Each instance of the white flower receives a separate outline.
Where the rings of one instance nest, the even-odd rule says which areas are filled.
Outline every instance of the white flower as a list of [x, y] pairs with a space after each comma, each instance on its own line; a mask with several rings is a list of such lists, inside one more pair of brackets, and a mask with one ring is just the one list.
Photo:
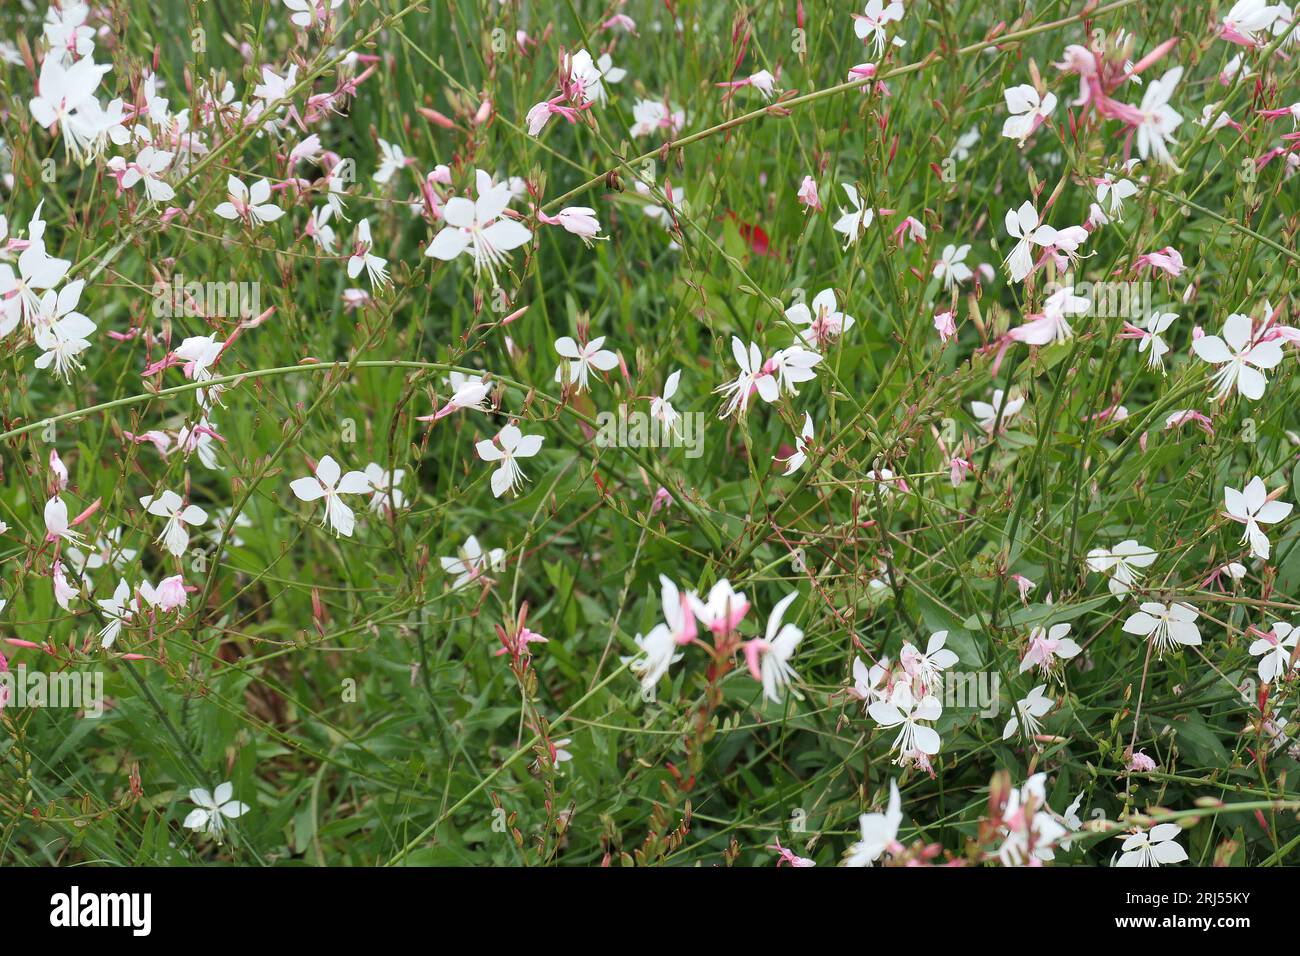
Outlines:
[[571, 56], [563, 55], [561, 59], [561, 74], [568, 76], [568, 87], [570, 99], [577, 104], [584, 104], [592, 102], [604, 102], [605, 92], [601, 83], [602, 71], [587, 50], [583, 49]]
[[1286, 622], [1275, 622], [1268, 633], [1254, 641], [1249, 648], [1250, 654], [1260, 657], [1258, 669], [1260, 680], [1265, 683], [1272, 683], [1280, 677], [1289, 673], [1294, 666], [1292, 662], [1300, 632]]
[[96, 602], [108, 620], [108, 624], [100, 630], [101, 647], [107, 649], [111, 647], [117, 638], [123, 625], [129, 622], [133, 613], [131, 597], [131, 589], [125, 579], [121, 579], [112, 597], [108, 599], [101, 599]]
[[1147, 638], [1153, 643], [1158, 657], [1163, 657], [1164, 653], [1179, 646], [1199, 646], [1202, 640], [1195, 622], [1199, 615], [1197, 611], [1189, 605], [1179, 602], [1168, 605], [1161, 602], [1152, 601], [1140, 603], [1140, 610], [1129, 617], [1121, 628], [1127, 633]]
[[405, 167], [409, 161], [398, 145], [389, 143], [380, 137], [378, 144], [380, 155], [380, 166], [373, 175], [373, 181], [380, 184], [387, 184], [396, 172]]
[[493, 495], [499, 498], [508, 490], [517, 493], [527, 479], [516, 459], [535, 456], [540, 450], [543, 442], [543, 435], [524, 435], [516, 425], [508, 424], [499, 433], [495, 439], [480, 440], [475, 447], [479, 458], [486, 462], [501, 462], [490, 478]]
[[902, 820], [900, 796], [895, 781], [891, 780], [889, 802], [884, 813], [876, 812], [860, 815], [859, 819], [861, 839], [849, 847], [844, 860], [844, 867], [869, 867], [897, 842], [897, 833]]
[[676, 431], [681, 417], [669, 400], [676, 394], [679, 385], [680, 375], [680, 370], [674, 370], [666, 379], [662, 395], [652, 397], [650, 404], [650, 413], [652, 417], [660, 422], [665, 430], [670, 433]]
[[314, 475], [296, 479], [290, 483], [291, 490], [300, 501], [311, 502], [323, 498], [325, 504], [322, 525], [329, 525], [336, 535], [352, 536], [355, 524], [354, 512], [339, 498], [340, 494], [363, 494], [372, 491], [369, 480], [363, 472], [351, 471], [343, 474], [339, 465], [331, 456], [327, 455], [319, 461]]
[[807, 346], [812, 347], [835, 340], [854, 325], [854, 318], [839, 310], [834, 289], [824, 289], [814, 297], [810, 306], [802, 302], [798, 302], [785, 310], [785, 316], [794, 325], [808, 327], [799, 330], [799, 338]]
[[[876, 56], [881, 57], [887, 40], [886, 27], [890, 22], [901, 21], [904, 13], [903, 4], [898, 0], [894, 0], [886, 5], [883, 0], [868, 0], [862, 14], [854, 14], [854, 31], [856, 36], [865, 43], [869, 41], [873, 44]], [[895, 45], [901, 45], [901, 41], [895, 40]]]
[[493, 185], [491, 176], [479, 169], [476, 173], [477, 200], [473, 201], [461, 196], [450, 198], [443, 208], [445, 225], [425, 250], [425, 255], [444, 261], [450, 261], [467, 250], [473, 258], [476, 274], [485, 267], [490, 275], [507, 260], [505, 254], [531, 241], [532, 233], [519, 222], [503, 216], [511, 199], [509, 182]]
[[1018, 144], [1023, 146], [1025, 141], [1052, 113], [1057, 103], [1057, 97], [1050, 92], [1040, 98], [1038, 91], [1031, 85], [1026, 84], [1007, 88], [1004, 92], [1007, 109], [1011, 115], [1005, 120], [1002, 131], [1003, 136], [1017, 140]]
[[1043, 312], [1009, 333], [1011, 338], [1029, 345], [1041, 346], [1068, 341], [1074, 334], [1068, 318], [1073, 315], [1083, 315], [1091, 309], [1091, 298], [1074, 295], [1074, 286], [1057, 289], [1045, 300]]
[[77, 356], [91, 347], [87, 337], [97, 328], [86, 316], [74, 311], [83, 280], [78, 280], [65, 286], [57, 295], [52, 291], [46, 292], [42, 299], [42, 314], [33, 335], [35, 345], [43, 351], [33, 364], [39, 369], [50, 368], [67, 382], [72, 371], [85, 368]]
[[1178, 317], [1177, 313], [1168, 312], [1164, 313], [1154, 312], [1147, 318], [1138, 346], [1139, 353], [1149, 350], [1148, 368], [1164, 372], [1163, 358], [1170, 348], [1164, 341], [1161, 336]]
[[1044, 781], [1047, 774], [1039, 772], [1031, 776], [1022, 787], [1011, 790], [1002, 817], [1005, 838], [998, 851], [999, 858], [1004, 866], [1019, 866], [1032, 865], [1031, 860], [1047, 862], [1054, 859], [1056, 844], [1066, 845], [1063, 839], [1070, 832], [1051, 813], [1047, 805]]
[[439, 561], [444, 572], [457, 575], [451, 586], [451, 590], [457, 590], [476, 580], [488, 571], [496, 571], [504, 568], [505, 552], [503, 548], [497, 548], [485, 553], [476, 537], [471, 534], [466, 540], [464, 545], [455, 557], [440, 557]]
[[1259, 400], [1263, 395], [1268, 381], [1262, 370], [1272, 369], [1281, 362], [1283, 355], [1279, 340], [1252, 342], [1252, 322], [1248, 315], [1233, 313], [1225, 320], [1222, 337], [1210, 335], [1201, 336], [1193, 342], [1193, 349], [1197, 356], [1209, 363], [1222, 366], [1214, 377], [1215, 397], [1222, 398], [1235, 387], [1238, 393], [1251, 400]]
[[1245, 527], [1241, 541], [1250, 544], [1252, 555], [1267, 560], [1270, 555], [1270, 541], [1259, 525], [1275, 524], [1287, 518], [1293, 507], [1290, 503], [1268, 500], [1268, 494], [1262, 479], [1255, 475], [1241, 492], [1225, 486], [1224, 491], [1226, 511], [1225, 515], [1235, 521], [1242, 523]]
[[202, 525], [208, 518], [205, 510], [193, 504], [183, 507], [183, 499], [176, 493], [166, 489], [156, 498], [151, 495], [140, 498], [140, 504], [150, 514], [168, 519], [164, 529], [157, 540], [163, 543], [170, 554], [180, 556], [184, 554], [189, 542], [189, 532], [186, 525]]
[[268, 201], [271, 194], [270, 183], [265, 179], [258, 180], [251, 188], [245, 185], [241, 179], [231, 175], [227, 181], [228, 199], [215, 207], [214, 211], [219, 217], [229, 220], [241, 219], [251, 226], [255, 226], [276, 221], [283, 215], [284, 211]]
[[1140, 831], [1126, 837], [1121, 848], [1122, 852], [1116, 866], [1123, 867], [1141, 867], [1166, 865], [1186, 861], [1188, 857], [1186, 851], [1174, 841], [1181, 831], [1177, 823], [1166, 823], [1153, 826], [1149, 832]]
[[942, 706], [938, 698], [928, 695], [916, 700], [907, 681], [903, 681], [896, 684], [888, 700], [873, 701], [868, 708], [869, 716], [884, 728], [900, 727], [899, 732], [890, 748], [899, 752], [898, 763], [912, 758], [918, 753], [928, 757], [938, 753], [942, 742], [939, 735], [933, 728], [921, 725], [920, 721], [935, 721], [941, 716]]
[[849, 211], [842, 213], [839, 219], [834, 223], [832, 228], [845, 236], [845, 248], [859, 239], [868, 227], [872, 224], [875, 214], [872, 208], [863, 208], [861, 199], [855, 187], [847, 182], [841, 184], [849, 200], [850, 207]]
[[980, 427], [987, 432], [991, 432], [998, 421], [1000, 409], [1002, 427], [1006, 426], [1010, 419], [1019, 413], [1025, 402], [1023, 396], [1007, 400], [1003, 390], [998, 389], [993, 392], [991, 404], [979, 401], [975, 401], [971, 403], [972, 412]]
[[684, 111], [672, 109], [662, 101], [648, 100], [641, 99], [633, 105], [633, 116], [634, 122], [630, 129], [631, 135], [635, 137], [652, 134], [659, 130], [666, 130], [669, 137], [675, 137], [684, 125], [686, 117]]
[[796, 451], [785, 460], [786, 468], [783, 474], [787, 476], [791, 475], [804, 465], [808, 449], [811, 445], [814, 435], [813, 423], [810, 413], [806, 412], [804, 425], [796, 442]]
[[955, 285], [959, 286], [974, 276], [972, 270], [964, 263], [971, 247], [969, 243], [958, 246], [950, 244], [945, 246], [940, 259], [936, 264], [932, 273], [934, 277], [942, 280], [944, 289], [950, 289]]
[[1108, 585], [1110, 593], [1121, 599], [1142, 576], [1137, 569], [1150, 567], [1156, 559], [1157, 555], [1155, 551], [1138, 543], [1135, 539], [1128, 539], [1116, 545], [1113, 549], [1099, 548], [1091, 550], [1087, 556], [1087, 567], [1094, 572], [1110, 574]]
[[906, 672], [918, 681], [921, 687], [929, 694], [941, 686], [941, 672], [955, 665], [959, 659], [956, 653], [945, 647], [948, 631], [942, 630], [932, 634], [928, 641], [924, 654], [909, 642], [905, 642], [900, 652], [899, 659]]
[[396, 469], [390, 472], [377, 463], [372, 462], [367, 465], [363, 472], [373, 493], [369, 505], [371, 511], [376, 513], [400, 509], [406, 505], [406, 498], [399, 486], [404, 476], [404, 469]]
[[1022, 738], [1032, 737], [1040, 731], [1039, 719], [1047, 714], [1054, 705], [1054, 700], [1045, 696], [1046, 684], [1040, 684], [1033, 688], [1027, 696], [1017, 701], [1013, 715], [1007, 722], [1002, 733], [1002, 740], [1009, 739], [1019, 731]]
[[1030, 201], [1025, 201], [1019, 208], [1006, 212], [1004, 224], [1009, 235], [1018, 241], [1005, 261], [1011, 279], [1016, 282], [1023, 281], [1033, 269], [1033, 245], [1045, 247], [1054, 245], [1058, 240], [1058, 231], [1040, 220], [1038, 212]]
[[249, 807], [244, 803], [232, 800], [233, 788], [229, 781], [218, 785], [213, 794], [201, 787], [189, 790], [189, 799], [198, 806], [188, 814], [183, 823], [186, 828], [205, 832], [220, 842], [222, 837], [225, 819], [236, 819], [248, 811]]
[[820, 354], [797, 345], [792, 345], [775, 353], [768, 364], [771, 373], [775, 375], [781, 392], [792, 395], [798, 395], [795, 384], [815, 379], [814, 367], [823, 359]]
[[1096, 202], [1105, 207], [1107, 219], [1120, 217], [1125, 200], [1138, 193], [1138, 185], [1129, 179], [1115, 179], [1112, 174], [1107, 173], [1097, 179]]
[[1172, 141], [1172, 134], [1182, 121], [1182, 117], [1170, 107], [1168, 102], [1184, 71], [1180, 65], [1167, 71], [1160, 79], [1153, 81], [1147, 87], [1139, 108], [1142, 115], [1142, 122], [1138, 125], [1136, 137], [1138, 152], [1143, 161], [1151, 156], [1163, 164], [1171, 167], [1175, 165], [1166, 145]]
[[644, 636], [637, 634], [634, 641], [641, 654], [630, 661], [629, 669], [640, 678], [641, 686], [645, 693], [650, 694], [661, 679], [667, 672], [671, 664], [680, 660], [683, 654], [678, 651], [678, 647], [668, 626], [661, 623], [656, 625]]
[[791, 592], [774, 607], [769, 617], [764, 639], [746, 642], [745, 651], [751, 672], [761, 681], [765, 698], [780, 705], [784, 688], [793, 680], [799, 680], [798, 675], [788, 663], [804, 635], [801, 629], [792, 624], [783, 624], [783, 613], [798, 596], [798, 592]]
[[715, 391], [723, 394], [726, 400], [718, 418], [725, 418], [733, 413], [743, 414], [747, 409], [750, 397], [756, 392], [766, 402], [773, 402], [779, 397], [780, 391], [778, 381], [763, 361], [761, 352], [757, 344], [752, 343], [747, 347], [738, 337], [732, 336], [733, 355], [740, 368], [737, 378], [718, 387]]
[[1073, 639], [1068, 637], [1071, 627], [1070, 623], [1059, 623], [1047, 629], [1036, 627], [1031, 630], [1027, 649], [1018, 672], [1023, 673], [1036, 665], [1044, 673], [1050, 670], [1056, 661], [1072, 659], [1081, 652], [1081, 648]]
[[571, 337], [564, 336], [556, 340], [555, 345], [556, 352], [563, 358], [570, 360], [567, 365], [563, 363], [556, 368], [555, 379], [557, 383], [565, 380], [565, 373], [567, 367], [567, 381], [575, 385], [577, 393], [588, 390], [590, 370], [594, 368], [599, 371], [609, 371], [618, 366], [618, 357], [614, 352], [601, 349], [606, 337], [598, 337], [581, 346]]
[[111, 64], [96, 64], [89, 54], [68, 65], [59, 55], [47, 55], [42, 64], [38, 87], [39, 93], [29, 101], [29, 110], [36, 123], [48, 130], [57, 124], [68, 154], [80, 162], [97, 151], [112, 120], [93, 96], [103, 76], [111, 70]]
[[390, 281], [386, 268], [387, 260], [372, 253], [373, 243], [368, 219], [362, 219], [358, 224], [354, 251], [347, 264], [347, 274], [350, 279], [355, 279], [364, 267], [373, 288], [386, 286]]

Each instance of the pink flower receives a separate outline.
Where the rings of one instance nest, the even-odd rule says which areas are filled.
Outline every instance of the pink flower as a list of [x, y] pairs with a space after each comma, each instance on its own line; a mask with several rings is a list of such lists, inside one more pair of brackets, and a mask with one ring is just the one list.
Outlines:
[[792, 867], [801, 868], [814, 867], [815, 863], [811, 859], [799, 857], [790, 849], [782, 846], [778, 837], [774, 845], [768, 846], [767, 849], [776, 850], [779, 855], [777, 863], [778, 868], [785, 863], [789, 863]]
[[820, 200], [816, 183], [811, 175], [806, 175], [801, 184], [798, 191], [798, 198], [801, 203], [811, 209], [822, 212], [823, 208]]
[[187, 589], [180, 574], [178, 574], [161, 580], [156, 591], [156, 606], [163, 611], [168, 611], [184, 606], [187, 600]]
[[955, 456], [950, 459], [950, 479], [953, 487], [958, 487], [964, 480], [966, 475], [973, 471], [973, 467], [971, 463], [965, 459]]
[[1136, 772], [1151, 772], [1156, 770], [1158, 766], [1154, 760], [1143, 752], [1139, 750], [1130, 754], [1128, 765], [1128, 770]]
[[1153, 271], [1162, 271], [1171, 277], [1177, 278], [1185, 269], [1183, 259], [1180, 253], [1171, 246], [1167, 246], [1162, 249], [1139, 256], [1134, 265], [1134, 273], [1139, 275], [1143, 268], [1149, 268]]
[[945, 311], [935, 314], [933, 318], [933, 324], [940, 337], [942, 344], [946, 345], [950, 340], [956, 336], [957, 332], [953, 312], [946, 310]]

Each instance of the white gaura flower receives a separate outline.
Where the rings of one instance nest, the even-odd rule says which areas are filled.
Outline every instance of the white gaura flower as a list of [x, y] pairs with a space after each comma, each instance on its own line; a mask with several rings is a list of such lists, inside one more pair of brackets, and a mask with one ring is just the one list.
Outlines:
[[601, 84], [602, 72], [597, 63], [586, 49], [581, 49], [571, 57], [566, 54], [561, 55], [560, 75], [567, 77], [565, 88], [570, 100], [576, 104], [583, 105], [592, 102], [604, 102], [605, 92]]
[[380, 138], [378, 142], [380, 157], [380, 165], [372, 177], [374, 182], [381, 184], [387, 184], [396, 172], [403, 168], [411, 162], [405, 155], [399, 146]]
[[476, 451], [480, 459], [486, 462], [501, 462], [491, 476], [491, 486], [494, 496], [499, 498], [508, 490], [517, 494], [527, 479], [516, 459], [536, 456], [540, 450], [543, 442], [543, 435], [523, 435], [519, 428], [513, 424], [507, 424], [494, 439], [485, 439], [476, 443]]
[[861, 814], [859, 819], [861, 839], [849, 847], [842, 864], [847, 867], [869, 867], [885, 853], [898, 845], [897, 836], [902, 819], [900, 795], [895, 780], [890, 780], [890, 799], [885, 811]]
[[323, 498], [325, 506], [321, 526], [329, 525], [336, 535], [352, 536], [355, 524], [354, 512], [339, 497], [343, 494], [364, 494], [371, 491], [371, 485], [365, 474], [359, 471], [351, 471], [344, 474], [336, 461], [327, 454], [318, 463], [314, 475], [296, 479], [290, 483], [291, 490], [300, 501], [311, 502]]
[[833, 230], [845, 236], [844, 245], [846, 250], [850, 244], [859, 240], [864, 232], [873, 223], [875, 212], [870, 208], [863, 208], [861, 199], [855, 185], [842, 182], [841, 186], [847, 195], [850, 206], [849, 210], [842, 213], [840, 217], [833, 225]]
[[557, 383], [565, 380], [567, 367], [567, 381], [575, 386], [578, 393], [588, 390], [590, 370], [609, 371], [618, 366], [618, 356], [612, 351], [602, 349], [605, 337], [598, 337], [580, 346], [572, 337], [564, 336], [557, 339], [554, 344], [557, 353], [569, 362], [560, 364], [557, 368], [554, 379]]
[[1081, 652], [1081, 648], [1072, 638], [1068, 637], [1071, 627], [1070, 623], [1059, 623], [1048, 628], [1036, 627], [1031, 630], [1026, 651], [1020, 665], [1019, 672], [1023, 673], [1036, 665], [1044, 674], [1050, 671], [1057, 661], [1072, 659]]
[[331, 13], [343, 5], [344, 0], [284, 0], [285, 6], [292, 12], [289, 19], [296, 26], [302, 29], [306, 29], [324, 23]]
[[70, 260], [55, 258], [46, 253], [43, 241], [32, 239], [30, 245], [19, 254], [16, 273], [8, 263], [0, 263], [0, 337], [9, 334], [21, 319], [36, 326], [42, 305], [42, 293], [51, 289], [65, 277], [72, 264]]
[[[886, 28], [889, 23], [901, 21], [904, 13], [904, 5], [898, 0], [894, 0], [887, 4], [882, 0], [868, 0], [862, 14], [853, 14], [855, 35], [865, 43], [872, 43], [877, 59], [883, 54], [885, 45], [888, 39]], [[902, 45], [902, 41], [895, 39], [894, 45]]]
[[1270, 499], [1263, 481], [1259, 476], [1254, 476], [1242, 491], [1225, 486], [1224, 492], [1226, 509], [1225, 516], [1244, 525], [1244, 530], [1241, 542], [1250, 544], [1252, 555], [1268, 561], [1270, 554], [1270, 541], [1260, 526], [1278, 523], [1288, 517], [1292, 510], [1293, 504]]
[[1005, 120], [1002, 131], [1002, 136], [1014, 139], [1022, 146], [1026, 140], [1053, 112], [1057, 103], [1057, 97], [1051, 92], [1042, 97], [1032, 85], [1025, 84], [1007, 88], [1004, 93], [1007, 109], [1011, 115]]
[[1017, 209], [1007, 211], [1004, 224], [1009, 235], [1018, 241], [1005, 261], [1010, 278], [1015, 282], [1023, 281], [1033, 269], [1033, 246], [1045, 247], [1054, 245], [1058, 239], [1058, 231], [1040, 220], [1038, 212], [1030, 201], [1026, 201]]
[[1177, 313], [1167, 312], [1153, 312], [1146, 320], [1144, 329], [1137, 330], [1136, 336], [1139, 340], [1138, 348], [1139, 354], [1147, 351], [1148, 367], [1154, 371], [1165, 372], [1163, 358], [1169, 352], [1169, 347], [1162, 337], [1174, 321], [1179, 317]]
[[43, 509], [43, 516], [47, 531], [45, 541], [54, 541], [60, 538], [74, 545], [83, 542], [81, 534], [74, 530], [69, 520], [69, 513], [66, 503], [60, 496], [56, 495], [47, 500]]
[[785, 316], [794, 325], [808, 327], [798, 330], [799, 338], [807, 347], [814, 348], [836, 340], [854, 324], [855, 319], [839, 310], [834, 289], [824, 289], [814, 297], [810, 306], [802, 302], [798, 302], [785, 310]]
[[623, 658], [623, 662], [629, 662], [629, 669], [639, 677], [643, 692], [650, 695], [672, 664], [680, 660], [684, 654], [678, 651], [678, 647], [668, 627], [660, 622], [643, 637], [640, 633], [635, 636], [635, 642], [640, 654], [631, 658]]
[[[1131, 180], [1122, 178], [1116, 179], [1112, 174], [1108, 173], [1094, 180], [1096, 187], [1096, 202], [1103, 207], [1108, 220], [1113, 219], [1118, 220], [1121, 216], [1124, 202], [1138, 193], [1138, 185]], [[1130, 165], [1135, 164], [1135, 159]]]
[[451, 198], [443, 207], [445, 225], [425, 250], [426, 256], [445, 261], [451, 261], [467, 250], [473, 258], [476, 275], [485, 268], [491, 276], [506, 261], [507, 253], [528, 243], [533, 234], [519, 222], [503, 216], [511, 199], [510, 185], [506, 182], [494, 185], [488, 173], [478, 169], [476, 173], [477, 201], [459, 196]]
[[696, 620], [715, 634], [726, 634], [734, 632], [750, 608], [750, 604], [744, 592], [735, 592], [728, 579], [723, 578], [718, 581], [712, 586], [706, 599], [702, 600], [693, 592], [687, 594], [687, 600]]
[[48, 130], [57, 126], [63, 138], [66, 152], [77, 162], [83, 162], [86, 157], [97, 153], [111, 120], [93, 95], [104, 75], [111, 70], [111, 64], [98, 64], [88, 55], [68, 65], [58, 56], [47, 55], [42, 64], [37, 95], [29, 101], [29, 110], [36, 123]]
[[182, 497], [171, 490], [166, 490], [156, 497], [151, 495], [140, 498], [140, 504], [149, 514], [167, 519], [164, 530], [156, 540], [163, 543], [168, 552], [175, 556], [180, 556], [184, 554], [189, 542], [188, 525], [199, 526], [207, 520], [206, 510], [192, 504], [185, 506]]
[[900, 763], [915, 757], [918, 753], [928, 758], [939, 752], [941, 741], [938, 733], [931, 727], [923, 726], [920, 721], [936, 721], [942, 715], [942, 706], [938, 698], [928, 694], [917, 701], [907, 681], [897, 683], [888, 699], [875, 701], [868, 706], [868, 714], [883, 728], [900, 727], [899, 732], [891, 747], [891, 751], [897, 751], [899, 755], [895, 762]]
[[678, 389], [681, 371], [675, 369], [666, 379], [662, 395], [652, 397], [650, 403], [650, 415], [662, 425], [666, 432], [672, 433], [678, 430], [678, 424], [681, 417], [670, 401]]
[[797, 345], [792, 345], [775, 353], [767, 366], [776, 377], [780, 392], [791, 395], [797, 395], [796, 384], [812, 380], [816, 375], [814, 368], [823, 359], [820, 354]]
[[1193, 342], [1193, 349], [1197, 356], [1208, 363], [1221, 366], [1214, 378], [1215, 398], [1224, 398], [1234, 387], [1239, 394], [1251, 400], [1259, 400], [1263, 395], [1268, 381], [1263, 371], [1272, 369], [1281, 362], [1283, 355], [1279, 340], [1252, 341], [1252, 322], [1248, 315], [1233, 313], [1225, 320], [1222, 337], [1210, 335], [1201, 336]]
[[485, 553], [475, 535], [470, 534], [456, 556], [438, 558], [444, 572], [457, 575], [451, 586], [451, 590], [457, 590], [476, 580], [489, 571], [498, 571], [504, 567], [505, 550], [497, 547]]
[[122, 189], [130, 189], [138, 183], [143, 183], [146, 197], [150, 202], [167, 202], [175, 197], [174, 189], [159, 176], [171, 163], [175, 154], [168, 151], [158, 150], [151, 146], [146, 146], [138, 153], [134, 162], [129, 163], [122, 157], [115, 156], [108, 161], [107, 167], [115, 172]]
[[639, 657], [622, 659], [630, 662], [630, 669], [640, 676], [643, 690], [650, 693], [671, 665], [683, 655], [674, 653], [677, 648], [695, 641], [697, 634], [696, 620], [691, 602], [698, 600], [694, 592], [682, 593], [670, 579], [660, 574], [661, 600], [664, 622], [656, 625], [644, 638], [636, 635], [636, 643], [641, 652]]
[[979, 426], [986, 432], [991, 433], [999, 417], [999, 409], [1001, 412], [1001, 425], [1004, 429], [1006, 425], [1021, 410], [1025, 402], [1024, 397], [1019, 397], [1008, 400], [1003, 391], [999, 389], [993, 392], [992, 403], [977, 401], [971, 403], [972, 412]]
[[733, 413], [744, 414], [751, 396], [756, 393], [767, 402], [774, 402], [780, 395], [778, 380], [764, 363], [758, 344], [750, 343], [748, 347], [737, 337], [733, 336], [732, 341], [733, 356], [740, 368], [737, 378], [718, 387], [715, 391], [722, 394], [726, 400], [718, 418], [725, 418]]
[[762, 684], [764, 696], [773, 703], [781, 704], [784, 688], [793, 680], [799, 680], [798, 675], [788, 663], [804, 635], [802, 630], [794, 625], [783, 623], [783, 616], [787, 608], [798, 597], [798, 592], [791, 592], [774, 607], [769, 617], [764, 638], [747, 641], [744, 645], [744, 652], [747, 664], [752, 676]]
[[1110, 575], [1108, 586], [1111, 593], [1121, 599], [1141, 577], [1140, 569], [1150, 567], [1158, 557], [1155, 551], [1138, 543], [1135, 539], [1127, 539], [1117, 544], [1113, 549], [1099, 548], [1091, 550], [1087, 556], [1087, 566], [1091, 571]]
[[869, 705], [873, 701], [888, 701], [890, 687], [888, 680], [891, 672], [891, 665], [888, 658], [884, 657], [869, 667], [859, 658], [855, 657], [852, 669], [854, 684], [852, 693]]
[[121, 628], [131, 620], [133, 613], [131, 589], [125, 579], [121, 579], [111, 598], [98, 600], [97, 603], [108, 622], [99, 632], [102, 649], [108, 649], [113, 645], [119, 635]]
[[802, 467], [806, 460], [808, 451], [814, 438], [814, 427], [810, 413], [806, 412], [804, 425], [796, 442], [796, 451], [785, 460], [786, 468], [783, 474], [787, 476], [791, 475]]
[[277, 221], [285, 212], [270, 202], [271, 190], [269, 182], [265, 179], [257, 180], [250, 189], [237, 177], [230, 175], [227, 182], [228, 200], [219, 204], [214, 209], [215, 215], [228, 220], [243, 220], [250, 228]]
[[1054, 700], [1045, 696], [1046, 684], [1041, 684], [1034, 687], [1026, 697], [1017, 701], [1012, 717], [1007, 721], [1002, 734], [1003, 741], [1009, 739], [1018, 732], [1022, 738], [1030, 738], [1039, 733], [1040, 727], [1039, 719], [1045, 716], [1054, 706]]
[[948, 631], [942, 630], [932, 634], [927, 643], [924, 654], [909, 642], [905, 642], [900, 652], [899, 661], [908, 675], [917, 681], [926, 693], [932, 693], [942, 686], [941, 675], [944, 670], [958, 663], [958, 655], [945, 647]]
[[663, 101], [641, 99], [633, 105], [633, 124], [630, 128], [630, 133], [634, 138], [662, 131], [670, 138], [676, 137], [686, 122], [685, 112], [681, 110], [674, 110]]
[[390, 280], [386, 268], [387, 260], [372, 253], [373, 243], [368, 219], [362, 219], [358, 224], [354, 250], [347, 264], [347, 274], [350, 279], [355, 279], [364, 267], [373, 289], [389, 284]]
[[1008, 332], [1011, 338], [1029, 345], [1040, 346], [1065, 342], [1074, 335], [1069, 320], [1070, 316], [1085, 315], [1091, 308], [1091, 298], [1074, 295], [1074, 286], [1057, 289], [1045, 301], [1042, 313], [1028, 317], [1030, 321]]
[[[72, 372], [85, 367], [78, 357], [92, 346], [87, 337], [96, 330], [96, 325], [80, 313], [72, 312], [51, 322], [39, 324], [34, 333], [34, 342], [43, 352], [34, 360], [35, 367], [42, 370], [50, 368], [67, 382]], [[55, 294], [51, 291], [46, 294], [49, 306], [54, 307]], [[61, 290], [60, 295], [67, 291], [74, 283]]]
[[218, 785], [213, 794], [202, 788], [194, 788], [189, 791], [189, 798], [197, 807], [188, 814], [183, 823], [186, 828], [205, 832], [221, 843], [226, 819], [236, 819], [246, 813], [249, 809], [247, 805], [239, 801], [232, 800], [233, 788], [229, 781]]
[[1180, 602], [1167, 605], [1161, 602], [1152, 601], [1140, 603], [1140, 610], [1129, 617], [1121, 628], [1127, 633], [1147, 638], [1154, 646], [1158, 659], [1167, 652], [1182, 646], [1198, 646], [1202, 643], [1199, 629], [1195, 623], [1199, 615], [1195, 608]]
[[944, 289], [951, 289], [954, 285], [959, 286], [973, 277], [973, 271], [964, 263], [971, 247], [969, 243], [958, 246], [950, 244], [945, 246], [940, 259], [936, 264], [932, 273], [934, 277], [942, 280]]
[[1182, 862], [1188, 859], [1186, 851], [1174, 841], [1181, 831], [1177, 823], [1166, 823], [1154, 826], [1148, 831], [1140, 831], [1123, 838], [1122, 853], [1115, 865], [1121, 867], [1154, 867]]
[[1176, 168], [1166, 144], [1173, 142], [1172, 135], [1182, 121], [1182, 117], [1169, 104], [1169, 100], [1183, 73], [1183, 67], [1176, 66], [1148, 85], [1139, 108], [1143, 118], [1137, 127], [1136, 137], [1139, 156], [1144, 160], [1150, 157], [1167, 166]]
[[445, 380], [452, 390], [452, 394], [448, 401], [432, 415], [416, 417], [418, 421], [437, 421], [460, 409], [489, 410], [488, 397], [492, 389], [491, 378], [483, 379], [452, 370]]
[[396, 469], [390, 472], [377, 463], [372, 462], [367, 465], [363, 472], [373, 493], [369, 505], [371, 511], [377, 513], [402, 509], [407, 503], [404, 493], [399, 487], [404, 477], [404, 469]]
[[1275, 622], [1271, 626], [1270, 630], [1254, 641], [1248, 649], [1251, 655], [1260, 657], [1258, 672], [1261, 682], [1271, 684], [1294, 669], [1294, 659], [1297, 642], [1300, 637], [1300, 631], [1293, 628], [1291, 624], [1284, 622]]
[[335, 210], [333, 206], [327, 204], [316, 208], [312, 210], [305, 232], [326, 254], [334, 255], [336, 243], [336, 234], [329, 221]]
[[1007, 803], [1002, 813], [1002, 828], [1005, 838], [998, 851], [999, 858], [1004, 866], [1019, 866], [1034, 865], [1032, 861], [1046, 862], [1054, 859], [1057, 843], [1068, 848], [1068, 841], [1063, 840], [1070, 832], [1052, 814], [1047, 804], [1044, 781], [1047, 774], [1041, 772], [1031, 776], [1022, 787], [1012, 789], [1008, 795]]

